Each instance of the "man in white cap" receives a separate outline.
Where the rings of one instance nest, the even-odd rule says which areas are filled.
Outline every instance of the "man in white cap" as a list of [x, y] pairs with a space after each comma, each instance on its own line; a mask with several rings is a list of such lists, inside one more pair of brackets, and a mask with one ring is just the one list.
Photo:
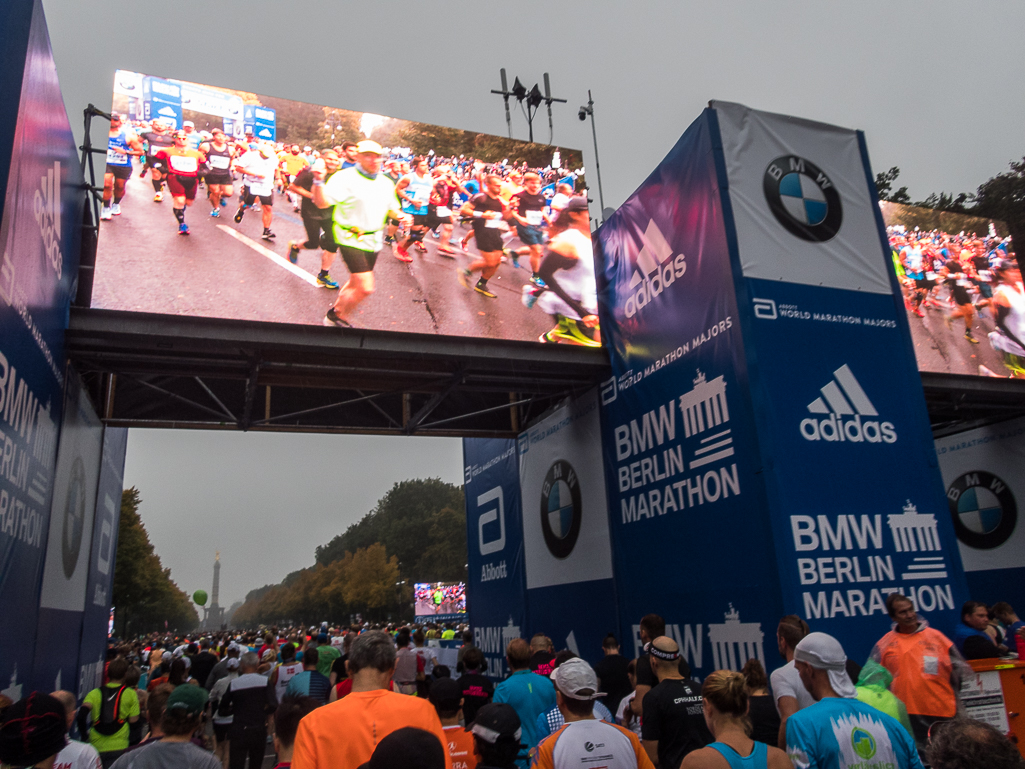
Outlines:
[[383, 244], [383, 233], [389, 218], [408, 220], [408, 216], [402, 213], [394, 185], [381, 171], [383, 148], [377, 142], [365, 140], [356, 145], [356, 164], [348, 169], [344, 167], [325, 181], [327, 170], [317, 163], [313, 169], [312, 201], [320, 209], [332, 208], [332, 235], [351, 276], [339, 291], [335, 301], [323, 320], [324, 325], [347, 328], [352, 326], [349, 319], [357, 306], [375, 290], [373, 269]]
[[825, 633], [809, 633], [794, 649], [794, 661], [804, 686], [810, 692], [816, 703], [793, 714], [787, 721], [786, 732], [787, 752], [796, 769], [839, 769], [857, 766], [893, 767], [897, 769], [922, 769], [922, 764], [910, 735], [896, 719], [855, 699], [855, 688], [846, 672], [846, 657], [840, 642]]
[[589, 664], [581, 658], [573, 658], [564, 662], [552, 672], [551, 677], [555, 684], [557, 705], [565, 720], [565, 724], [538, 745], [532, 766], [538, 769], [554, 769], [558, 767], [585, 766], [602, 766], [611, 769], [654, 769], [636, 734], [621, 726], [596, 719], [593, 714], [594, 700], [606, 694], [598, 690], [597, 676]]

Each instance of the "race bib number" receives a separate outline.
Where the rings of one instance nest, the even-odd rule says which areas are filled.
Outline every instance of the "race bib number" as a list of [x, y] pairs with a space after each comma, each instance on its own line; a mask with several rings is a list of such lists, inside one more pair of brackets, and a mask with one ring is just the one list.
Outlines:
[[211, 167], [215, 169], [224, 170], [228, 169], [230, 160], [227, 156], [217, 155], [211, 155], [208, 159]]
[[540, 226], [543, 221], [543, 216], [541, 210], [530, 210], [525, 212], [525, 217], [529, 226]]
[[965, 279], [958, 279], [956, 282], [958, 286], [965, 287], [969, 287], [971, 286], [971, 282]]
[[508, 229], [506, 222], [502, 219], [498, 218], [496, 219], [487, 219], [485, 222], [485, 227], [489, 229], [496, 229], [503, 230]]
[[197, 172], [198, 168], [198, 159], [190, 156], [170, 155], [168, 161], [171, 170], [178, 173], [189, 174], [193, 174]]
[[929, 280], [935, 280], [937, 276], [935, 272], [926, 272], [926, 278]]
[[426, 204], [429, 200], [430, 194], [430, 190], [425, 188], [417, 189], [414, 195], [414, 201], [421, 205]]
[[107, 156], [107, 163], [117, 165], [125, 165], [128, 159], [127, 155], [112, 149], [108, 149]]
[[446, 206], [437, 206], [436, 211], [436, 215], [439, 217], [450, 217], [452, 214], [451, 210]]
[[938, 675], [938, 658], [931, 656], [923, 656], [923, 673], [926, 675]]

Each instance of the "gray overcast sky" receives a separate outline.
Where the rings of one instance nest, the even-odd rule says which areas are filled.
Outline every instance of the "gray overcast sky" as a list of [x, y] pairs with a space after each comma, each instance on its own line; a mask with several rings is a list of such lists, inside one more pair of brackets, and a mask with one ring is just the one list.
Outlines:
[[[99, 5], [73, 0], [44, 0], [55, 57], [72, 125], [79, 131], [87, 102], [109, 110], [114, 69], [120, 68], [344, 108], [504, 135], [502, 100], [488, 91], [498, 87], [500, 66], [530, 86], [550, 71], [554, 95], [570, 101], [554, 107], [555, 143], [584, 150], [586, 168], [594, 170], [590, 125], [576, 120], [577, 109], [593, 90], [606, 206], [618, 206], [652, 170], [711, 98], [736, 101], [755, 107], [865, 130], [874, 171], [898, 165], [914, 199], [935, 191], [969, 191], [1025, 154], [1023, 64], [1011, 35], [1025, 26], [1025, 4], [1020, 0], [823, 2], [819, 0], [689, 2], [523, 1], [513, 3], [389, 0], [358, 4], [316, 0], [221, 0], [109, 0]], [[431, 474], [460, 483], [460, 442], [417, 439], [370, 439], [194, 433], [134, 433], [129, 443], [127, 483], [139, 485], [144, 499], [143, 513], [161, 557], [185, 590], [208, 587], [213, 549], [223, 550], [223, 603], [312, 562], [312, 550], [362, 515], [394, 481]], [[527, 138], [525, 119], [514, 112], [514, 137]], [[547, 141], [547, 119], [542, 111], [535, 136]]]
[[438, 477], [457, 486], [462, 484], [462, 452], [459, 439], [331, 436], [325, 435], [153, 430], [130, 430], [124, 486], [137, 486], [142, 497], [141, 514], [158, 555], [180, 587], [190, 594], [200, 588], [210, 591], [215, 550], [221, 552], [221, 604], [227, 606], [253, 588], [280, 581], [289, 572], [313, 564], [315, 546], [322, 545], [370, 511], [395, 482], [412, 478]]

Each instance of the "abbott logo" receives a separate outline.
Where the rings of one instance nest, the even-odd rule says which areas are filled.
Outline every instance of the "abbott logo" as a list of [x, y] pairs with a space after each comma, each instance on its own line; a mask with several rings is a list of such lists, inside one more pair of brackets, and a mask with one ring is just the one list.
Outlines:
[[772, 299], [752, 298], [754, 312], [755, 318], [766, 319], [776, 319], [778, 316], [776, 302]]
[[833, 372], [834, 379], [820, 389], [822, 395], [806, 406], [811, 414], [829, 415], [824, 417], [809, 417], [800, 421], [800, 432], [803, 438], [810, 441], [888, 443], [896, 443], [897, 435], [894, 425], [890, 422], [863, 418], [877, 417], [878, 413], [848, 365], [845, 364]]
[[[493, 501], [497, 501], [497, 505], [481, 514], [478, 520], [479, 551], [482, 556], [498, 552], [504, 549], [506, 542], [506, 534], [504, 518], [504, 500], [501, 486], [492, 489], [476, 497], [478, 509]], [[497, 538], [486, 541], [484, 529], [486, 525], [498, 521], [499, 534]]]
[[686, 271], [686, 263], [683, 253], [672, 257], [672, 249], [659, 227], [651, 219], [642, 237], [643, 245], [636, 257], [634, 270], [629, 283], [629, 296], [626, 301], [625, 312], [627, 318], [631, 318], [677, 279], [682, 277]]

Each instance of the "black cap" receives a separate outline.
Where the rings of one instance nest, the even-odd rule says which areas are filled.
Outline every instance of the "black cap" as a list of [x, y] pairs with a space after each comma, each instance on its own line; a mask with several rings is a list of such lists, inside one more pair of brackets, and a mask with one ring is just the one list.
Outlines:
[[462, 690], [456, 681], [450, 678], [440, 678], [432, 682], [429, 691], [429, 699], [438, 711], [456, 711], [460, 706], [460, 701], [462, 697]]
[[31, 766], [59, 753], [66, 745], [67, 712], [64, 705], [52, 696], [38, 692], [33, 692], [12, 705], [3, 713], [3, 721], [0, 725], [0, 762], [19, 767]]
[[433, 733], [413, 727], [404, 727], [393, 732], [382, 739], [375, 749], [369, 761], [361, 765], [358, 769], [394, 769], [398, 767], [405, 769], [446, 769], [446, 748]]
[[478, 710], [472, 725], [468, 730], [488, 743], [495, 744], [499, 742], [507, 743], [512, 742], [519, 742], [522, 735], [521, 722], [519, 716], [511, 705], [504, 703], [490, 703], [485, 705]]

